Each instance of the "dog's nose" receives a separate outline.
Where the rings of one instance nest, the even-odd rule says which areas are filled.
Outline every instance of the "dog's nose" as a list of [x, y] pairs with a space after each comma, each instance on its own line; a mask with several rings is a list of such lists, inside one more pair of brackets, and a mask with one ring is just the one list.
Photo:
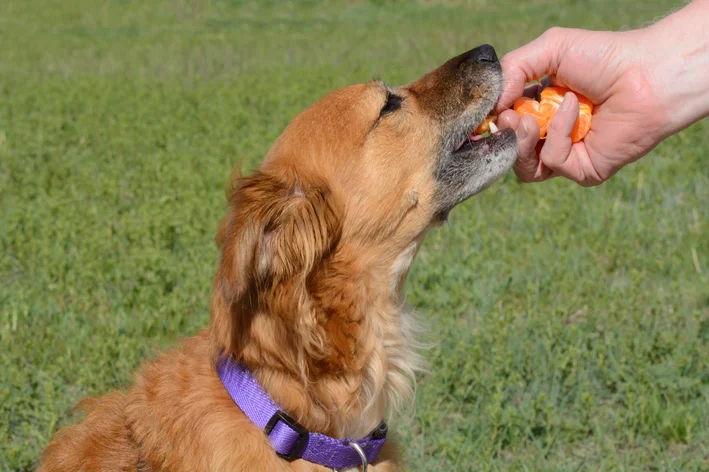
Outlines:
[[500, 61], [497, 56], [494, 48], [490, 44], [485, 44], [474, 49], [470, 51], [471, 58], [478, 63], [496, 63]]

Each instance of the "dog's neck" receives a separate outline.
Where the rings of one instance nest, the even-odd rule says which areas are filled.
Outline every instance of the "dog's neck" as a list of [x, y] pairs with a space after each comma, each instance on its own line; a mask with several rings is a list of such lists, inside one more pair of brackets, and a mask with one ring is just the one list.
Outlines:
[[[417, 344], [414, 338], [418, 326], [412, 311], [405, 307], [401, 296], [403, 284], [418, 247], [418, 241], [400, 253], [392, 264], [363, 267], [345, 254], [336, 254], [314, 279], [308, 282], [309, 301], [292, 304], [290, 309], [299, 311], [286, 316], [262, 311], [252, 314], [248, 323], [241, 323], [238, 328], [246, 332], [229, 332], [229, 338], [246, 337], [237, 357], [246, 363], [266, 391], [281, 408], [310, 430], [338, 437], [358, 438], [367, 435], [382, 419], [390, 417], [392, 413], [404, 411], [413, 403], [415, 374], [424, 368], [425, 360], [416, 352]], [[213, 322], [222, 318], [213, 312], [226, 309], [216, 289], [212, 310]], [[213, 326], [213, 342], [219, 342], [219, 326]], [[229, 306], [229, 317], [241, 317], [234, 306]], [[226, 343], [213, 350], [229, 350]]]

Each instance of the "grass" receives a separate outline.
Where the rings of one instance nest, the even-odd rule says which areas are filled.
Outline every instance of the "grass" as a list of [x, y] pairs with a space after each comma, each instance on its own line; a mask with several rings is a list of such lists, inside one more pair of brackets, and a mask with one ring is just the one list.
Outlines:
[[[71, 420], [70, 409], [80, 398], [127, 386], [138, 362], [207, 324], [210, 283], [216, 260], [213, 235], [224, 208], [223, 188], [234, 161], [254, 167], [291, 117], [330, 89], [379, 76], [394, 84], [408, 82], [455, 54], [487, 41], [503, 52], [527, 42], [552, 25], [613, 29], [641, 26], [683, 3], [679, 1], [547, 0], [289, 2], [89, 0], [6, 0], [0, 8], [0, 363], [0, 470], [32, 471], [39, 451], [59, 426]], [[412, 471], [680, 471], [709, 470], [709, 238], [709, 124], [700, 122], [598, 188], [584, 189], [562, 180], [523, 186], [512, 175], [454, 211], [450, 225], [430, 235], [409, 279], [407, 297], [428, 318], [437, 346], [426, 353], [433, 373], [420, 379], [414, 424], [397, 426]]]

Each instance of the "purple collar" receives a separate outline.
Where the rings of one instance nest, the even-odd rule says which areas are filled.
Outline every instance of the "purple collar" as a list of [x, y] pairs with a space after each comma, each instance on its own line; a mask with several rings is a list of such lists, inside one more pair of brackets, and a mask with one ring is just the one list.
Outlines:
[[289, 461], [301, 458], [333, 469], [347, 468], [374, 462], [386, 440], [387, 426], [384, 421], [368, 436], [360, 440], [338, 439], [318, 433], [309, 432], [279, 408], [252, 375], [247, 367], [234, 361], [230, 356], [217, 364], [217, 372], [226, 390], [234, 401], [249, 419], [266, 433], [270, 440], [274, 449], [279, 456]]

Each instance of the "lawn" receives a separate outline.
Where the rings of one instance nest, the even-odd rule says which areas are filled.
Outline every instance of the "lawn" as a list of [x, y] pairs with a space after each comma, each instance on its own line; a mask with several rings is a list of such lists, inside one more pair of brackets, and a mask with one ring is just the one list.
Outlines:
[[[138, 363], [207, 325], [209, 294], [217, 255], [212, 238], [225, 207], [224, 184], [235, 161], [254, 167], [292, 116], [333, 88], [380, 77], [393, 84], [407, 83], [454, 55], [487, 41], [503, 53], [529, 41], [554, 24], [604, 30], [639, 27], [684, 3], [680, 0], [623, 1], [531, 0], [293, 2], [217, 0], [4, 0], [0, 9], [0, 399], [0, 470], [33, 471], [38, 453], [56, 429], [72, 419], [71, 408], [80, 398], [127, 386]], [[412, 471], [689, 471], [709, 469], [709, 123], [696, 124], [598, 188], [584, 189], [561, 179], [535, 185], [519, 184], [512, 175], [452, 212], [450, 223], [430, 235], [409, 278], [406, 296], [428, 322], [435, 346], [426, 352], [432, 371], [419, 379], [416, 414], [411, 424], [395, 424]]]

